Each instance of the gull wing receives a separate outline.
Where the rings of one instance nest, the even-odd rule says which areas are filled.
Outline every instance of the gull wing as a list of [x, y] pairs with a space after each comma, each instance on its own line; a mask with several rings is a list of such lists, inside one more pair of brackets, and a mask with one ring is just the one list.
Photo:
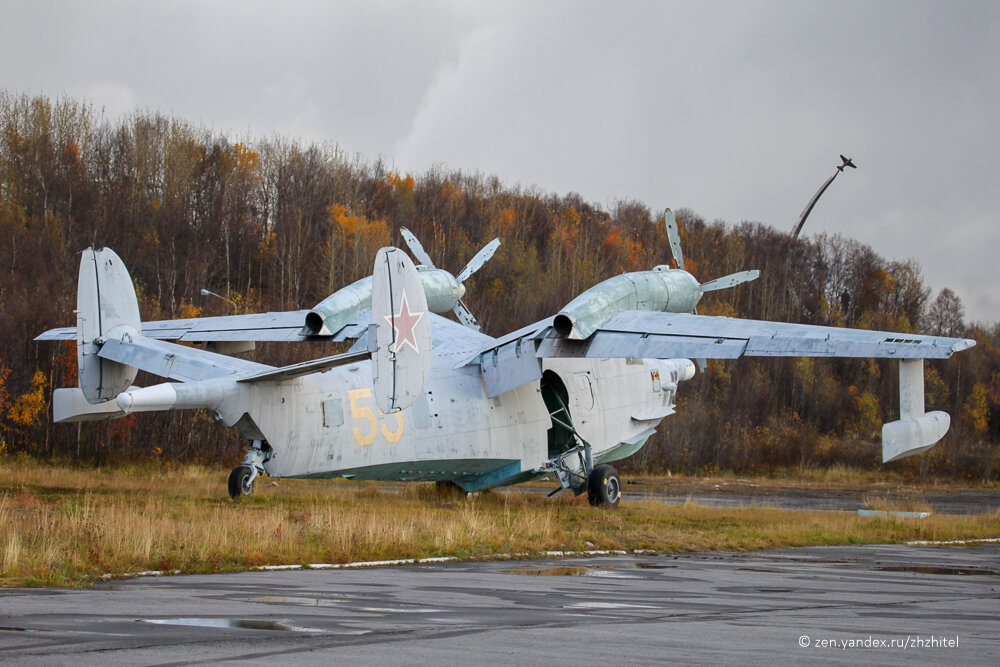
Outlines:
[[904, 333], [854, 329], [675, 313], [668, 313], [632, 310], [619, 313], [584, 341], [573, 341], [549, 335], [540, 340], [537, 357], [554, 357], [621, 358], [625, 357], [734, 359], [743, 356], [798, 357], [887, 358], [903, 359], [948, 358], [954, 353], [975, 346], [974, 340]]
[[888, 358], [903, 359], [948, 358], [954, 353], [975, 346], [974, 340], [894, 332], [876, 331], [687, 314], [633, 310], [621, 312], [584, 340], [570, 340], [554, 331], [551, 318], [530, 325], [486, 345], [462, 365], [480, 365], [488, 394], [492, 397], [541, 378], [540, 360], [546, 358], [645, 358], [734, 359], [745, 356], [794, 357]]

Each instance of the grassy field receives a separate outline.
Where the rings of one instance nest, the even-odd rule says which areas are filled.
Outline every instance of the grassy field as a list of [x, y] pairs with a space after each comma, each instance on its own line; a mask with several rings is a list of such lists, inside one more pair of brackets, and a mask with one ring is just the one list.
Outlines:
[[846, 512], [799, 512], [775, 509], [678, 507], [655, 502], [624, 502], [617, 512], [590, 508], [584, 496], [546, 499], [534, 494], [501, 491], [469, 497], [441, 496], [432, 484], [415, 484], [386, 489], [369, 484], [335, 481], [259, 480], [254, 497], [234, 502], [224, 495], [227, 471], [200, 467], [89, 469], [11, 462], [0, 465], [0, 586], [85, 586], [104, 575], [153, 570], [210, 572], [245, 569], [262, 565], [323, 563], [448, 556], [473, 559], [511, 553], [532, 555], [551, 550], [644, 549], [665, 552], [712, 550], [749, 550], [788, 546], [989, 538], [1000, 536], [1000, 516], [994, 513], [972, 517], [934, 516], [924, 519], [861, 518]]

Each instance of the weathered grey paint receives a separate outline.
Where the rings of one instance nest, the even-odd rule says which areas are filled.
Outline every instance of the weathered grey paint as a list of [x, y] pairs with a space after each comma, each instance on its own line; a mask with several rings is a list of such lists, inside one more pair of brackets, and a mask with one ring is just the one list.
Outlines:
[[698, 283], [690, 273], [661, 266], [653, 270], [622, 274], [608, 279], [589, 289], [572, 300], [555, 318], [554, 325], [557, 331], [571, 340], [582, 340], [587, 338], [617, 314], [627, 310], [666, 311], [677, 313], [691, 312], [696, 306], [701, 296]]
[[[339, 290], [322, 301], [300, 319], [297, 324], [300, 330], [305, 322], [305, 332], [310, 335], [330, 336], [335, 334], [351, 323], [358, 321], [371, 306], [372, 288], [372, 276], [367, 276]], [[432, 312], [440, 314], [450, 312], [464, 293], [464, 289], [448, 271], [421, 266], [418, 270], [427, 303], [427, 308]]]

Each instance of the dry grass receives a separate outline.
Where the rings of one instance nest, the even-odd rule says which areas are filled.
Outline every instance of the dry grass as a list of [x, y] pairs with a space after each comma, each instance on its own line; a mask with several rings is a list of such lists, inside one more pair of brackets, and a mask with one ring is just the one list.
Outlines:
[[384, 490], [375, 485], [337, 481], [260, 480], [254, 497], [234, 503], [225, 496], [226, 471], [190, 466], [170, 468], [77, 469], [17, 462], [0, 465], [0, 585], [85, 585], [101, 575], [156, 569], [195, 572], [235, 570], [266, 564], [300, 564], [443, 556], [481, 558], [504, 553], [536, 554], [546, 550], [649, 549], [663, 552], [723, 549], [746, 550], [785, 546], [996, 537], [1000, 527], [997, 514], [974, 517], [932, 517], [922, 520], [864, 519], [848, 513], [791, 511], [755, 508], [703, 508], [694, 503], [675, 508], [654, 502], [625, 502], [617, 512], [592, 509], [583, 497], [544, 499], [532, 494], [498, 492], [466, 498], [440, 497], [432, 485], [418, 484]]

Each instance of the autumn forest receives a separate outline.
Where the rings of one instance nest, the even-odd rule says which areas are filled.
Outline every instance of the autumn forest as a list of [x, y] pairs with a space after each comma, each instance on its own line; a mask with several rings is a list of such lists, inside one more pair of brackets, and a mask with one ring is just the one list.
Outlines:
[[[157, 459], [232, 463], [242, 457], [244, 442], [202, 410], [134, 415], [119, 420], [63, 425], [51, 424], [52, 388], [75, 385], [76, 343], [35, 343], [33, 338], [50, 327], [74, 325], [79, 251], [89, 246], [113, 248], [126, 263], [136, 284], [144, 320], [309, 308], [337, 289], [368, 274], [377, 248], [401, 244], [400, 226], [413, 230], [437, 265], [456, 273], [487, 241], [500, 236], [503, 246], [469, 282], [466, 303], [489, 334], [498, 336], [556, 312], [581, 291], [615, 274], [669, 263], [671, 256], [663, 224], [663, 202], [618, 201], [608, 211], [573, 194], [557, 195], [535, 188], [514, 187], [488, 175], [438, 168], [412, 175], [340, 150], [335, 144], [314, 145], [283, 137], [237, 139], [152, 112], [139, 112], [121, 121], [108, 121], [88, 103], [0, 92], [0, 317], [6, 333], [0, 346], [0, 457], [25, 456], [100, 465]], [[875, 360], [761, 359], [709, 362], [709, 371], [680, 387], [677, 412], [643, 450], [622, 464], [627, 471], [776, 471], [843, 465], [890, 469], [905, 475], [981, 480], [1000, 476], [1000, 325], [965, 322], [960, 296], [948, 289], [932, 294], [915, 263], [890, 261], [850, 238], [818, 235], [792, 240], [787, 231], [756, 222], [705, 221], [693, 210], [678, 211], [687, 269], [701, 281], [749, 268], [763, 271], [757, 282], [705, 295], [698, 309], [703, 314], [971, 337], [978, 346], [947, 361], [926, 362], [926, 406], [952, 414], [951, 433], [926, 454], [883, 466], [880, 461], [881, 422], [898, 418], [896, 363]], [[252, 353], [263, 362], [281, 365], [342, 350], [329, 343], [293, 345], [269, 343]], [[233, 302], [201, 295], [206, 288]], [[140, 374], [137, 385], [159, 381]]]

